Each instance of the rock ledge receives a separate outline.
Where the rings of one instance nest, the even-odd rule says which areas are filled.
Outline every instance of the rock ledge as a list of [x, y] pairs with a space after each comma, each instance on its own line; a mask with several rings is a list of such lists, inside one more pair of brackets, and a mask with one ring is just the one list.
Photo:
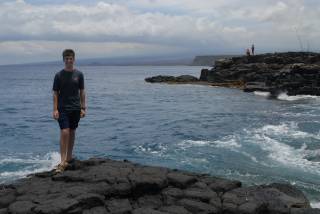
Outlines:
[[215, 60], [213, 69], [201, 69], [200, 79], [187, 75], [183, 75], [178, 77], [170, 76], [158, 76], [146, 78], [145, 81], [153, 83], [174, 83], [197, 84], [215, 86], [238, 88], [246, 92], [260, 91], [269, 92], [272, 97], [277, 97], [280, 93], [285, 92], [290, 96], [299, 95], [313, 95], [320, 96], [320, 53], [304, 52], [288, 52], [284, 53], [270, 53], [250, 56], [235, 57]]
[[13, 214], [88, 214], [166, 214], [203, 214], [226, 213], [230, 214], [237, 213], [291, 213], [295, 214], [306, 213], [320, 213], [320, 210], [310, 208], [309, 202], [302, 192], [291, 185], [274, 183], [275, 184], [246, 187], [241, 187], [241, 182], [183, 171], [169, 169], [161, 167], [145, 166], [125, 161], [116, 161], [108, 159], [92, 159], [83, 161], [75, 160], [64, 173], [56, 174], [52, 171], [34, 174], [11, 185], [0, 185], [0, 214], [8, 213]]

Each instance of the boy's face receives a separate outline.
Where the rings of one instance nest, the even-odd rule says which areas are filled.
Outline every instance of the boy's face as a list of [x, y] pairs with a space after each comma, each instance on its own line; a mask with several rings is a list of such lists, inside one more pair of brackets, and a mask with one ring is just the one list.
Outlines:
[[73, 67], [74, 61], [74, 57], [72, 56], [65, 56], [64, 59], [65, 66], [69, 68], [72, 67]]

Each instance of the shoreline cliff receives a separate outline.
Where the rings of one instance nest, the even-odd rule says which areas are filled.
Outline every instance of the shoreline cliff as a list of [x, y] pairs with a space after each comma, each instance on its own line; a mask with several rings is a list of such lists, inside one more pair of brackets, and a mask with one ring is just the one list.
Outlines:
[[312, 209], [308, 200], [301, 191], [289, 184], [276, 183], [265, 185], [243, 187], [240, 181], [229, 180], [204, 174], [200, 174], [161, 167], [145, 166], [127, 161], [120, 161], [95, 158], [83, 161], [75, 160], [64, 172], [57, 174], [51, 171], [34, 174], [13, 184], [0, 186], [0, 213], [25, 214], [63, 214], [75, 214], [79, 213], [90, 214], [110, 213], [115, 214], [125, 214], [129, 213], [136, 214], [206, 214], [223, 213], [227, 214], [240, 213], [280, 213], [285, 214], [320, 213], [320, 209]]
[[199, 84], [203, 84], [215, 86], [230, 87], [238, 88], [246, 92], [260, 91], [269, 92], [272, 96], [276, 96], [281, 93], [286, 93], [290, 96], [301, 95], [313, 95], [320, 96], [320, 53], [304, 52], [287, 52], [285, 53], [270, 53], [257, 55], [236, 57], [215, 60], [213, 69], [202, 69], [201, 71], [200, 78], [192, 77], [188, 75], [183, 75], [179, 77], [161, 76], [146, 78], [145, 81], [153, 83], [155, 82]]

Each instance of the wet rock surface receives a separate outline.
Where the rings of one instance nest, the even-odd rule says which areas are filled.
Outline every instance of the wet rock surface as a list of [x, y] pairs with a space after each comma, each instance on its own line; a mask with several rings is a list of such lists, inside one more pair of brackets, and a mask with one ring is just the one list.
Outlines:
[[11, 185], [0, 185], [0, 213], [21, 214], [35, 213], [40, 214], [75, 214], [79, 213], [88, 214], [177, 214], [235, 213], [320, 213], [320, 210], [311, 208], [308, 200], [301, 191], [288, 184], [275, 184], [245, 187], [241, 187], [241, 182], [201, 174], [169, 169], [161, 167], [144, 166], [126, 161], [116, 161], [108, 159], [91, 159], [83, 161], [75, 160], [64, 172], [57, 174], [53, 171], [34, 174]]

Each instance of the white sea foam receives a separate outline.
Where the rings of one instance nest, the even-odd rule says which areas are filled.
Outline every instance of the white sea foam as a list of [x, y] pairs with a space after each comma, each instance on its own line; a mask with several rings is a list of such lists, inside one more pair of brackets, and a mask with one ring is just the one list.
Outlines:
[[31, 158], [26, 159], [18, 158], [14, 157], [10, 158], [11, 157], [0, 160], [0, 164], [3, 165], [18, 164], [26, 164], [26, 166], [22, 169], [18, 171], [5, 171], [0, 173], [0, 183], [17, 179], [25, 177], [29, 174], [35, 173], [43, 171], [47, 171], [53, 169], [55, 165], [59, 164], [60, 158], [60, 154], [57, 152], [50, 152], [45, 155], [41, 157], [42, 156], [29, 157]]
[[254, 91], [254, 94], [258, 96], [262, 96], [266, 97], [270, 96], [270, 92], [256, 91]]
[[192, 147], [197, 147], [208, 146], [218, 148], [222, 148], [230, 150], [234, 152], [240, 153], [244, 156], [249, 158], [250, 159], [254, 162], [258, 162], [257, 158], [254, 156], [246, 152], [241, 150], [242, 146], [239, 141], [235, 135], [231, 135], [233, 136], [228, 136], [221, 139], [222, 140], [210, 141], [201, 141], [187, 140], [183, 141], [178, 144], [179, 148], [184, 150], [189, 149]]
[[194, 141], [196, 140], [183, 140], [182, 142], [178, 143], [178, 145], [183, 147], [184, 148], [196, 146], [206, 146], [211, 144], [211, 141], [200, 140]]
[[155, 147], [153, 146], [144, 145], [140, 145], [135, 148], [134, 151], [138, 153], [143, 153], [150, 154], [158, 156], [165, 156], [167, 152], [168, 148], [164, 145], [160, 144]]
[[229, 148], [234, 149], [242, 147], [240, 143], [236, 141], [238, 140], [236, 139], [234, 136], [229, 139], [227, 138], [223, 138], [222, 140], [218, 140], [213, 142], [215, 146], [215, 147], [222, 148]]
[[189, 140], [185, 140], [177, 144], [181, 147], [179, 148], [186, 149], [191, 147], [210, 146], [218, 148], [228, 148], [230, 149], [239, 148], [242, 146], [233, 138], [225, 138], [221, 140], [211, 141], [205, 141], [197, 140], [199, 141]]
[[247, 172], [241, 172], [237, 170], [223, 169], [224, 170], [219, 170], [217, 171], [219, 175], [220, 174], [227, 176], [225, 177], [234, 178], [245, 177], [247, 179], [254, 179], [259, 177], [262, 175], [256, 174], [255, 174]]
[[[282, 140], [287, 139], [296, 139], [303, 142], [304, 139], [309, 138], [320, 140], [319, 134], [313, 134], [305, 132], [299, 130], [298, 124], [294, 122], [290, 122], [286, 123], [282, 123], [278, 125], [266, 125], [260, 128], [247, 130], [244, 138], [237, 134], [230, 135], [215, 141], [203, 141], [185, 140], [178, 143], [179, 149], [186, 150], [198, 147], [207, 147], [224, 148], [242, 154], [242, 155], [251, 159], [251, 161], [265, 165], [276, 164], [276, 165], [280, 164], [284, 166], [294, 167], [306, 171], [318, 174], [320, 174], [320, 161], [317, 161], [320, 154], [320, 150], [308, 150], [307, 145], [303, 144], [298, 148], [292, 146], [287, 144]], [[248, 143], [257, 145], [261, 149], [267, 153], [267, 157], [273, 162], [271, 163], [265, 159], [262, 160], [244, 149]]]
[[278, 125], [266, 125], [261, 128], [262, 129], [256, 129], [259, 131], [264, 134], [275, 136], [280, 136], [293, 138], [295, 139], [312, 138], [320, 140], [320, 135], [318, 134], [311, 134], [306, 132], [300, 131], [298, 126], [297, 123], [293, 122], [288, 122], [290, 123], [282, 123]]
[[318, 201], [314, 201], [310, 203], [312, 208], [320, 208], [320, 202]]
[[319, 98], [319, 96], [305, 95], [303, 95], [289, 96], [285, 93], [282, 93], [278, 95], [277, 99], [281, 100], [290, 101], [294, 101], [306, 99], [314, 99]]
[[297, 126], [294, 122], [289, 124], [271, 125], [267, 125], [261, 128], [252, 130], [247, 132], [250, 138], [251, 138], [250, 142], [255, 144], [259, 146], [263, 150], [268, 152], [268, 157], [273, 160], [278, 162], [284, 165], [289, 166], [300, 168], [302, 170], [312, 171], [314, 173], [320, 174], [320, 162], [308, 161], [307, 157], [311, 155], [318, 155], [313, 151], [307, 150], [307, 146], [304, 144], [299, 148], [295, 148], [285, 143], [281, 142], [281, 138], [284, 137], [302, 138], [309, 137], [316, 137], [316, 135], [312, 135], [304, 132], [299, 131]]

